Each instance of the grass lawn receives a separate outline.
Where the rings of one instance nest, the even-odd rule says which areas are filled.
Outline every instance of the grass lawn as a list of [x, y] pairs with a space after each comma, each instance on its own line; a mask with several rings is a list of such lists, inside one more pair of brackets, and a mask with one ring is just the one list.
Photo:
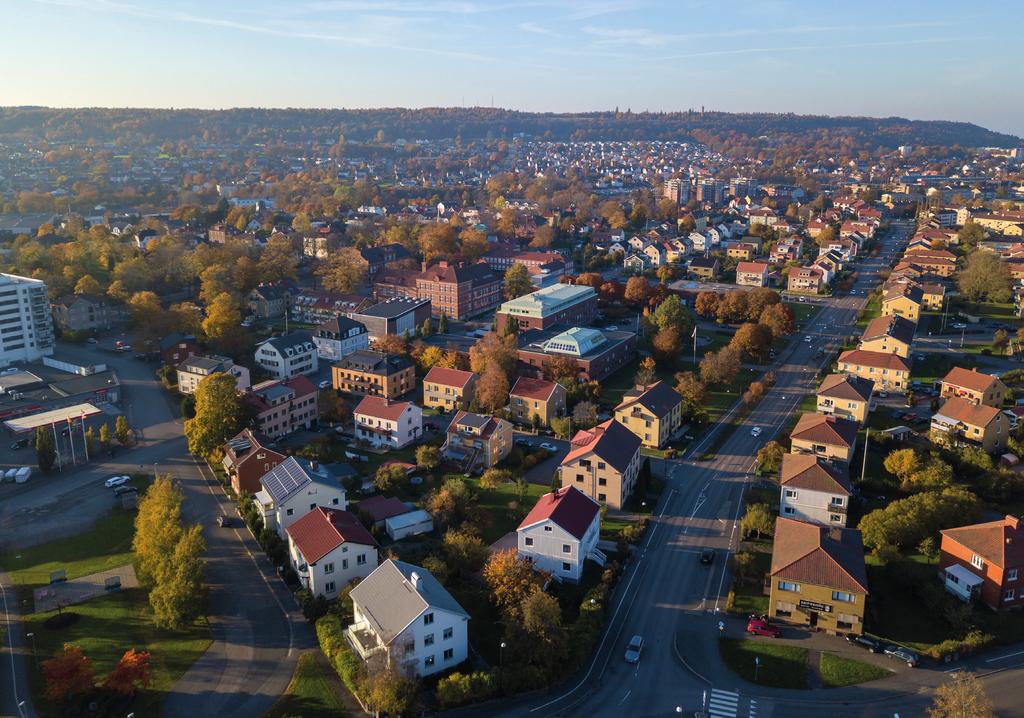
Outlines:
[[[140, 691], [133, 704], [134, 712], [140, 715], [157, 715], [164, 695], [211, 643], [208, 623], [202, 618], [187, 630], [179, 633], [160, 630], [153, 626], [151, 610], [144, 589], [136, 588], [111, 593], [65, 609], [79, 615], [77, 622], [63, 629], [51, 630], [44, 625], [45, 620], [56, 613], [32, 614], [25, 619], [26, 631], [34, 633], [38, 655], [42, 661], [57, 652], [65, 642], [79, 646], [91, 660], [99, 681], [111, 671], [127, 649], [147, 650], [151, 653], [150, 664], [152, 682], [149, 688]], [[42, 698], [43, 682], [40, 672], [30, 671], [30, 679], [37, 709], [44, 716], [60, 716], [63, 708]]]
[[[764, 577], [770, 569], [771, 561], [771, 546], [767, 545], [767, 551], [751, 551], [755, 558], [755, 568], [754, 577], [746, 582], [734, 581], [732, 589], [734, 596], [732, 607], [732, 612], [739, 615], [764, 614], [768, 612], [769, 597], [763, 594], [762, 586]], [[741, 546], [740, 550], [746, 551], [750, 549], [746, 546]]]
[[809, 302], [787, 301], [783, 303], [789, 307], [793, 313], [795, 321], [798, 326], [804, 326], [807, 320], [818, 312], [822, 307], [814, 303]]
[[621, 517], [605, 515], [601, 520], [600, 539], [603, 540], [618, 541], [621, 537], [622, 531], [627, 527], [633, 524], [633, 521]]
[[[723, 638], [719, 643], [722, 658], [729, 668], [746, 680], [761, 685], [779, 688], [807, 689], [807, 649], [770, 642], [770, 640], [758, 640]], [[760, 662], [759, 668], [755, 666], [755, 658], [759, 658]], [[758, 678], [755, 682], [755, 667]]]
[[920, 381], [925, 384], [930, 384], [944, 377], [954, 365], [970, 368], [975, 365], [973, 358], [966, 358], [959, 353], [950, 355], [934, 353], [925, 354], [923, 362], [914, 360], [911, 371], [911, 378], [916, 381]]
[[752, 369], [742, 368], [734, 381], [729, 385], [711, 388], [707, 393], [706, 406], [710, 423], [718, 422], [745, 392], [750, 383], [760, 378], [761, 373]]
[[487, 510], [492, 519], [492, 523], [482, 529], [482, 538], [487, 544], [492, 543], [507, 533], [514, 531], [530, 509], [542, 495], [550, 491], [550, 486], [527, 483], [525, 497], [520, 501], [517, 483], [504, 483], [493, 489], [481, 489], [478, 476], [467, 478], [461, 477], [478, 493], [478, 505]]
[[859, 316], [856, 322], [856, 326], [863, 329], [869, 324], [871, 320], [881, 315], [881, 291], [875, 291], [870, 294], [867, 303], [864, 308], [862, 316]]
[[290, 716], [302, 716], [308, 718], [327, 718], [331, 716], [345, 716], [349, 715], [338, 698], [331, 684], [323, 672], [313, 653], [306, 653], [301, 655], [292, 678], [285, 692], [268, 712], [262, 718], [286, 718]]
[[[634, 380], [642, 357], [638, 357], [601, 382], [601, 395], [599, 399], [600, 404], [607, 407], [614, 407], [620, 403], [625, 392], [634, 387]], [[676, 369], [659, 362], [656, 367], [656, 377], [674, 387], [676, 383], [675, 378], [675, 373], [684, 369]], [[700, 348], [698, 348], [698, 361], [700, 354]]]
[[875, 665], [829, 653], [822, 652], [819, 664], [822, 686], [827, 688], [840, 687], [859, 684], [887, 677], [892, 675], [892, 671]]

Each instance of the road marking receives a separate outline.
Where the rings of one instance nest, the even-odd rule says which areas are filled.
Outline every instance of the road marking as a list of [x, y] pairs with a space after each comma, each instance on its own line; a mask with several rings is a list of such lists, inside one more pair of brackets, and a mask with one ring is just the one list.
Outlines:
[[6, 589], [0, 583], [0, 598], [2, 598], [4, 609], [4, 615], [5, 629], [8, 639], [10, 661], [13, 693], [13, 697], [18, 709], [19, 714], [21, 718], [25, 718], [25, 712], [18, 692], [17, 675], [15, 667], [13, 637], [13, 633], [10, 628], [9, 611], [7, 601], [7, 596]]
[[749, 703], [748, 714], [749, 718], [756, 718], [757, 714], [757, 703], [755, 699], [750, 699]]
[[738, 713], [739, 697], [739, 693], [717, 689], [712, 689], [708, 706], [708, 715], [714, 718], [736, 718]]
[[619, 702], [618, 705], [622, 705], [629, 697], [631, 693], [631, 689], [626, 692], [626, 693], [623, 697]]
[[714, 609], [717, 614], [722, 589], [727, 571], [727, 565], [738, 523], [739, 514], [740, 510], [743, 505], [742, 498], [748, 480], [744, 479], [737, 502], [737, 506], [733, 521], [732, 529], [730, 532], [729, 541], [725, 553], [725, 557], [722, 564], [723, 565], [722, 574], [716, 595], [716, 599]]
[[960, 672], [964, 670], [963, 667], [957, 667], [949, 669], [948, 669], [942, 672], [947, 673], [956, 673]]
[[1013, 653], [991, 658], [986, 660], [986, 663], [991, 663], [1022, 655], [1024, 655], [1024, 651], [1019, 651], [1014, 653]]

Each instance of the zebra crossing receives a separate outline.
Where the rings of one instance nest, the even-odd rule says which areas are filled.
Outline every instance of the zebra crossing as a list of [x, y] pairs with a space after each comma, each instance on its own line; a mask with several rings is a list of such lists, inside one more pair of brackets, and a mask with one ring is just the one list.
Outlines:
[[706, 715], [710, 718], [769, 718], [771, 714], [770, 706], [759, 706], [757, 699], [743, 697], [737, 692], [718, 689], [712, 689], [707, 701]]

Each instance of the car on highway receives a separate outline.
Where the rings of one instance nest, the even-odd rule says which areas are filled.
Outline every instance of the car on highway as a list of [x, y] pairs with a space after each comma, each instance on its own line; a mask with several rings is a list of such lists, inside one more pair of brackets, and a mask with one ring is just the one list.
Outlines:
[[106, 488], [112, 488], [120, 486], [130, 481], [130, 476], [124, 475], [119, 476], [114, 476], [107, 479], [104, 483]]
[[557, 452], [558, 448], [557, 446], [548, 442], [540, 443], [540, 448], [550, 452]]
[[916, 667], [920, 660], [919, 656], [914, 650], [900, 646], [890, 645], [885, 647], [883, 652], [888, 657], [903, 661], [911, 668]]
[[762, 433], [762, 429], [758, 426], [754, 426], [751, 430], [750, 435], [753, 437], [757, 437]]
[[747, 634], [766, 636], [766, 637], [777, 638], [781, 635], [781, 630], [777, 627], [772, 625], [761, 619], [751, 619], [747, 625], [746, 630]]
[[869, 636], [848, 634], [845, 638], [851, 644], [864, 648], [872, 653], [881, 654], [886, 646], [882, 642]]
[[639, 635], [634, 635], [631, 639], [625, 651], [624, 658], [627, 663], [635, 664], [639, 662], [644, 645], [644, 639]]
[[703, 565], [711, 565], [714, 561], [715, 557], [715, 553], [714, 549], [708, 548], [704, 548], [700, 553], [699, 561]]

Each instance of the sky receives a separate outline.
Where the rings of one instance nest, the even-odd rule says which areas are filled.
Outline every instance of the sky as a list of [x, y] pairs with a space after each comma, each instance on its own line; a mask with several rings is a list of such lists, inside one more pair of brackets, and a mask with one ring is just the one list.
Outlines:
[[554, 112], [615, 109], [756, 111], [962, 120], [1024, 137], [1024, 117], [1019, 30], [1024, 22], [1024, 3], [1019, 0], [899, 0], [846, 2], [832, 0], [207, 0], [0, 0], [4, 41], [0, 46], [0, 105], [176, 107], [411, 107], [479, 105]]

